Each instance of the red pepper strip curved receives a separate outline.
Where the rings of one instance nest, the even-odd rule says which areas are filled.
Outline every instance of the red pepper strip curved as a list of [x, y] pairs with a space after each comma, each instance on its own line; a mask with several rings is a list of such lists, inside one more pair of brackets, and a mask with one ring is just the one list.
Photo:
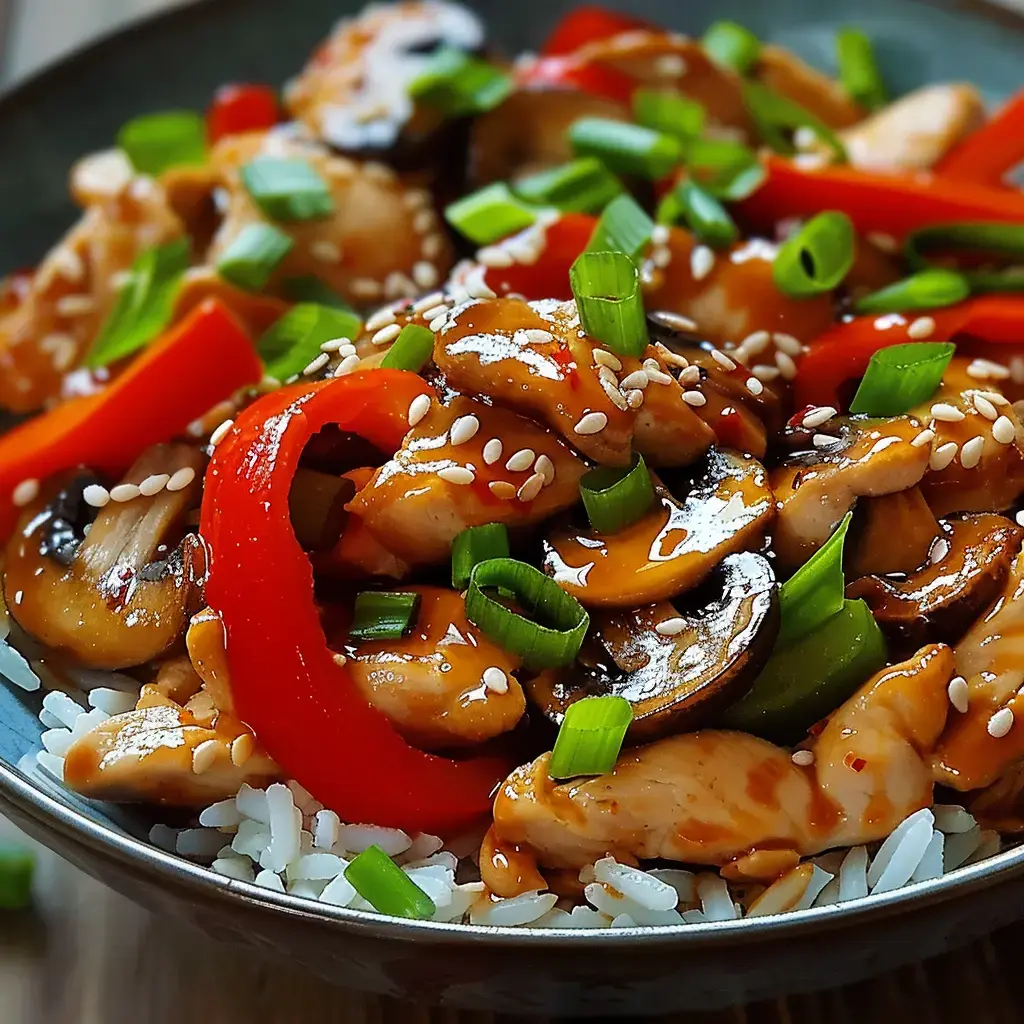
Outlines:
[[1013, 97], [984, 125], [970, 135], [945, 156], [938, 166], [937, 173], [948, 178], [1002, 187], [1006, 175], [1024, 160], [1024, 89]]
[[515, 74], [515, 83], [519, 89], [560, 89], [577, 91], [610, 100], [627, 108], [631, 105], [633, 94], [639, 83], [633, 78], [615, 69], [570, 55], [564, 56], [541, 57], [522, 66]]
[[188, 317], [154, 342], [103, 390], [95, 394], [70, 399], [0, 437], [0, 537], [8, 538], [20, 513], [12, 499], [13, 490], [25, 479], [43, 480], [61, 471], [83, 465], [99, 471], [118, 473], [126, 469], [149, 446], [183, 433], [189, 423], [244, 386], [260, 380], [263, 370], [250, 339], [230, 312], [216, 300], [208, 300], [196, 308]]
[[215, 143], [225, 137], [246, 132], [270, 129], [280, 121], [280, 109], [276, 92], [270, 86], [247, 84], [228, 84], [218, 90], [207, 113], [207, 129], [210, 142]]
[[737, 207], [741, 215], [761, 230], [770, 230], [777, 221], [787, 218], [811, 216], [823, 210], [838, 210], [848, 214], [860, 233], [880, 232], [901, 240], [906, 235], [921, 228], [938, 223], [973, 221], [990, 221], [1024, 223], [1024, 192], [969, 183], [928, 174], [909, 176], [866, 172], [846, 166], [832, 166], [816, 170], [802, 169], [788, 160], [770, 156], [765, 161], [767, 176], [761, 187]]
[[[840, 390], [845, 383], [862, 377], [873, 354], [881, 349], [910, 341], [906, 328], [914, 315], [900, 317], [888, 316], [864, 316], [835, 326], [812, 342], [807, 353], [799, 360], [797, 375], [793, 382], [795, 407], [827, 405], [841, 409]], [[984, 295], [946, 309], [932, 311], [928, 314], [937, 324], [928, 341], [948, 341], [961, 334], [993, 343], [1024, 345], [1024, 296]]]
[[622, 33], [637, 30], [648, 30], [652, 28], [649, 22], [593, 5], [584, 5], [576, 8], [560, 20], [540, 51], [543, 56], [565, 55], [574, 52], [586, 44], [611, 38]]
[[233, 695], [238, 714], [281, 768], [346, 821], [444, 833], [462, 828], [489, 812], [492, 791], [512, 766], [490, 758], [454, 762], [410, 748], [381, 713], [367, 704], [354, 687], [346, 669], [334, 663], [313, 598], [313, 571], [290, 526], [289, 492], [305, 443], [328, 423], [361, 436], [383, 451], [396, 451], [408, 429], [408, 409], [413, 399], [430, 391], [418, 377], [405, 371], [375, 370], [317, 384], [292, 387], [263, 397], [238, 416], [227, 438], [217, 446], [206, 476], [200, 527], [210, 561], [206, 598], [224, 622]]

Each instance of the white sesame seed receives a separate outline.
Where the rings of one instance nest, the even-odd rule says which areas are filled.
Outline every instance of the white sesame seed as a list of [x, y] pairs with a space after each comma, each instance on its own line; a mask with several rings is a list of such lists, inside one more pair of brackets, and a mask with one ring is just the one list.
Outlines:
[[407, 275], [398, 271], [393, 271], [387, 275], [384, 284], [385, 296], [393, 299], [410, 297], [416, 294], [417, 286]]
[[[148, 497], [154, 496], [165, 488], [170, 479], [169, 475], [165, 473], [153, 474], [144, 479], [139, 485], [139, 490], [142, 495]], [[227, 421], [229, 428], [232, 421]], [[211, 442], [216, 443], [212, 437]]]
[[947, 689], [948, 698], [955, 710], [962, 714], [967, 712], [969, 707], [969, 687], [964, 677], [959, 675], [952, 678]]
[[621, 371], [623, 367], [621, 361], [612, 353], [601, 348], [595, 348], [593, 351], [593, 356], [596, 364], [607, 367], [615, 371]]
[[986, 727], [988, 734], [994, 738], [1001, 738], [1006, 736], [1010, 731], [1014, 724], [1014, 714], [1011, 708], [1004, 707], [992, 715], [989, 719]]
[[[600, 382], [602, 389], [610, 400], [619, 410], [625, 411], [629, 408], [626, 399], [613, 381], [602, 378]], [[612, 373], [609, 369], [608, 373]]]
[[505, 467], [509, 472], [523, 472], [532, 467], [536, 458], [535, 452], [531, 449], [527, 448], [516, 451], [506, 462]]
[[210, 769], [213, 765], [221, 744], [213, 738], [202, 742], [194, 748], [192, 756], [192, 769], [195, 774], [201, 774]]
[[829, 163], [829, 157], [823, 152], [800, 152], [791, 158], [794, 165], [804, 170], [815, 171], [825, 168]]
[[426, 416], [429, 411], [431, 402], [429, 396], [425, 394], [421, 394], [412, 400], [408, 413], [408, 421], [410, 427], [414, 427]]
[[886, 233], [878, 232], [872, 232], [867, 234], [866, 238], [872, 245], [884, 252], [893, 253], [897, 251], [899, 247], [897, 241], [893, 236]]
[[437, 474], [439, 478], [449, 483], [457, 485], [464, 486], [472, 484], [475, 479], [475, 474], [469, 468], [461, 466], [448, 466], [439, 470]]
[[978, 397], [984, 398], [996, 406], [1004, 406], [1010, 404], [1009, 399], [999, 392], [993, 391], [982, 391], [980, 390], [973, 393]]
[[813, 434], [812, 443], [814, 447], [821, 448], [829, 447], [841, 443], [841, 438], [832, 435], [821, 433]]
[[483, 460], [487, 466], [493, 465], [501, 458], [503, 451], [503, 443], [499, 438], [495, 437], [487, 441], [483, 447], [482, 454]]
[[677, 331], [688, 332], [693, 332], [698, 329], [698, 325], [696, 321], [691, 318], [678, 313], [666, 310], [661, 310], [653, 314], [655, 319], [666, 327]]
[[793, 142], [797, 149], [802, 150], [806, 150], [813, 149], [818, 143], [818, 135], [813, 129], [806, 125], [798, 128], [793, 135]]
[[337, 338], [322, 343], [320, 347], [321, 351], [329, 354], [339, 352], [343, 349], [351, 348], [354, 353], [355, 347], [351, 344], [351, 339], [345, 338]]
[[647, 387], [650, 382], [650, 380], [645, 370], [641, 369], [632, 372], [622, 379], [621, 386], [627, 389], [643, 389]]
[[129, 502], [139, 497], [141, 493], [140, 488], [136, 485], [127, 483], [118, 485], [111, 489], [110, 494], [111, 499], [115, 502]]
[[657, 342], [655, 346], [663, 361], [670, 365], [673, 365], [683, 369], [689, 367], [689, 360], [685, 357], [668, 349], [663, 343]]
[[771, 334], [766, 330], [758, 330], [753, 332], [743, 339], [739, 347], [743, 349], [751, 355], [756, 355], [763, 351], [767, 348], [771, 341]]
[[523, 502], [529, 502], [533, 500], [538, 496], [545, 484], [545, 479], [543, 474], [535, 472], [522, 484], [517, 493], [519, 500]]
[[944, 422], [958, 422], [964, 420], [965, 415], [961, 410], [950, 404], [946, 403], [936, 403], [932, 405], [930, 412], [933, 419]]
[[676, 636], [683, 632], [687, 626], [687, 620], [681, 617], [671, 617], [655, 624], [654, 629], [659, 635], [667, 637]]
[[88, 294], [71, 294], [64, 296], [57, 300], [55, 308], [59, 316], [70, 318], [89, 314], [95, 310], [95, 300]]
[[489, 489], [495, 496], [503, 500], [510, 500], [516, 496], [517, 491], [515, 485], [507, 481], [497, 480], [499, 481], [491, 481], [488, 485]]
[[327, 365], [330, 360], [330, 354], [321, 352], [305, 366], [302, 372], [302, 376], [310, 376], [320, 371]]
[[974, 379], [1005, 379], [1010, 376], [1011, 372], [1009, 368], [998, 363], [984, 359], [975, 359], [969, 364], [966, 373]]
[[342, 377], [354, 371], [360, 366], [361, 360], [359, 356], [353, 352], [352, 354], [346, 355], [335, 369], [333, 373], [333, 377]]
[[543, 478], [544, 486], [548, 486], [554, 481], [556, 474], [554, 463], [546, 454], [542, 454], [537, 459], [534, 467], [536, 472], [540, 474]]
[[758, 396], [762, 394], [764, 390], [764, 386], [762, 382], [755, 377], [752, 376], [747, 379], [745, 383], [748, 390], [753, 395]]
[[[411, 307], [412, 313], [424, 313], [439, 304], [445, 304], [445, 297], [443, 292], [439, 291], [435, 291], [417, 300]], [[425, 315], [425, 319], [431, 318]]]
[[1006, 415], [1000, 415], [993, 424], [992, 429], [992, 436], [999, 444], [1009, 445], [1014, 441], [1016, 431], [1013, 423]]
[[186, 489], [193, 482], [196, 476], [195, 470], [191, 467], [183, 467], [171, 475], [166, 487], [168, 491], [175, 492]]
[[654, 245], [666, 245], [670, 237], [670, 231], [668, 226], [663, 224], [656, 224], [651, 232], [651, 240]]
[[20, 482], [14, 489], [12, 495], [12, 500], [15, 506], [19, 507], [23, 507], [31, 502], [38, 496], [40, 488], [39, 480], [34, 478], [28, 478]]
[[960, 458], [961, 466], [966, 469], [971, 469], [976, 467], [982, 458], [985, 441], [983, 436], [979, 435], [972, 438], [963, 444], [961, 449]]
[[911, 442], [912, 447], [922, 447], [930, 444], [935, 436], [935, 432], [931, 429], [926, 429], [920, 432]]
[[555, 339], [551, 332], [544, 329], [536, 328], [527, 328], [521, 331], [517, 331], [516, 335], [521, 333], [525, 335], [530, 345], [542, 345], [554, 343]]
[[693, 249], [690, 259], [691, 272], [694, 279], [700, 281], [707, 277], [713, 268], [715, 260], [714, 252], [705, 245], [698, 245]]
[[791, 380], [795, 378], [797, 372], [797, 368], [795, 362], [786, 352], [780, 350], [775, 353], [775, 361], [779, 371], [785, 380]]
[[1018, 525], [1024, 526], [1024, 510], [1019, 510], [1015, 515], [1015, 520]]
[[497, 667], [492, 666], [484, 670], [482, 677], [482, 683], [486, 689], [499, 694], [507, 693], [509, 687], [508, 678], [504, 671]]
[[433, 200], [430, 192], [423, 189], [410, 189], [402, 196], [402, 203], [408, 210], [415, 210], [425, 206], [431, 205]]
[[396, 323], [392, 323], [374, 332], [370, 340], [372, 344], [379, 346], [393, 342], [401, 332], [401, 327]]
[[672, 250], [664, 246], [654, 246], [650, 253], [650, 257], [651, 262], [656, 268], [663, 269], [671, 264], [673, 257]]
[[335, 242], [325, 239], [313, 242], [310, 246], [310, 252], [313, 257], [322, 262], [333, 264], [341, 263], [342, 257], [342, 250]]
[[998, 418], [999, 414], [995, 405], [985, 398], [977, 394], [973, 396], [973, 403], [977, 412], [987, 419], [994, 421]]
[[62, 246], [53, 252], [51, 258], [56, 268], [57, 274], [65, 280], [74, 283], [81, 281], [85, 276], [86, 269], [83, 261], [77, 252], [66, 246]]
[[682, 370], [678, 377], [680, 384], [696, 384], [700, 382], [702, 378], [701, 370], [699, 366], [693, 365]]
[[830, 406], [822, 406], [809, 411], [804, 417], [802, 421], [803, 428], [814, 429], [822, 425], [832, 418], [837, 414], [837, 410]]
[[701, 392], [693, 390], [688, 390], [683, 392], [682, 396], [682, 400], [687, 404], [694, 407], [700, 407], [706, 404], [707, 399]]
[[796, 357], [803, 353], [803, 345], [798, 339], [791, 335], [786, 333], [777, 332], [772, 335], [772, 339], [777, 349], [778, 349], [790, 356]]
[[382, 291], [382, 287], [380, 283], [370, 278], [356, 278], [351, 281], [349, 285], [349, 290], [354, 297], [363, 300], [372, 300], [379, 297]]
[[447, 307], [443, 312], [439, 313], [436, 317], [430, 320], [428, 327], [432, 332], [437, 333], [444, 329], [448, 322], [448, 311]]
[[814, 764], [815, 760], [815, 753], [811, 750], [795, 750], [791, 756], [791, 761], [796, 765], [803, 767], [807, 767]]
[[933, 450], [930, 456], [929, 463], [929, 467], [935, 471], [941, 471], [951, 464], [957, 453], [958, 449], [958, 445], [954, 442], [948, 442]]
[[942, 561], [948, 554], [950, 549], [950, 543], [943, 537], [938, 537], [932, 544], [929, 551], [929, 560], [932, 565], [935, 565]]
[[650, 382], [662, 385], [669, 385], [674, 382], [674, 378], [660, 369], [656, 362], [652, 360], [653, 365], [649, 365], [645, 364], [645, 372]]
[[687, 66], [685, 59], [679, 54], [675, 53], [667, 53], [656, 58], [654, 63], [657, 74], [664, 77], [679, 77], [685, 74]]
[[638, 389], [629, 391], [626, 396], [627, 405], [630, 409], [635, 410], [639, 409], [644, 404], [644, 392]]
[[101, 508], [110, 502], [110, 493], [106, 488], [96, 484], [92, 484], [84, 488], [83, 493], [83, 498], [88, 505], [97, 508]]
[[361, 170], [362, 174], [368, 179], [385, 184], [390, 184], [396, 181], [396, 174], [390, 167], [377, 161], [368, 161], [362, 165]]
[[432, 208], [423, 208], [416, 213], [413, 219], [412, 226], [417, 235], [427, 235], [434, 231], [436, 220], [436, 216]]
[[733, 359], [717, 349], [713, 349], [711, 353], [711, 358], [726, 370], [731, 372], [736, 369], [737, 365]]
[[412, 269], [412, 276], [413, 280], [418, 287], [425, 289], [433, 287], [437, 284], [439, 277], [436, 267], [430, 262], [421, 260], [415, 263]]
[[445, 238], [440, 234], [435, 232], [422, 238], [420, 246], [421, 256], [428, 260], [437, 259], [442, 253], [445, 247]]
[[512, 266], [515, 262], [511, 254], [499, 246], [484, 246], [476, 252], [476, 261], [488, 267], [495, 268], [502, 268]]
[[479, 430], [480, 422], [474, 414], [458, 417], [452, 424], [449, 436], [451, 445], [457, 446], [467, 442], [473, 438]]
[[423, 312], [423, 319], [429, 323], [438, 318], [446, 318], [449, 308], [446, 304], [441, 303], [432, 306]]
[[254, 740], [251, 733], [246, 732], [236, 737], [232, 742], [230, 748], [230, 758], [234, 766], [239, 767], [245, 764], [254, 752], [255, 746]]
[[915, 340], [921, 340], [930, 337], [934, 332], [936, 328], [936, 322], [932, 317], [928, 316], [917, 317], [908, 327], [907, 332], [908, 336]]
[[766, 383], [775, 380], [781, 375], [781, 371], [777, 367], [763, 364], [760, 364], [753, 367], [751, 371], [754, 376], [761, 381]]
[[575, 426], [574, 430], [577, 434], [584, 435], [591, 435], [599, 433], [607, 426], [608, 418], [606, 414], [602, 412], [591, 412], [584, 415]]
[[372, 332], [375, 332], [391, 324], [395, 323], [396, 317], [394, 310], [388, 307], [383, 307], [367, 319], [365, 325], [365, 329]]

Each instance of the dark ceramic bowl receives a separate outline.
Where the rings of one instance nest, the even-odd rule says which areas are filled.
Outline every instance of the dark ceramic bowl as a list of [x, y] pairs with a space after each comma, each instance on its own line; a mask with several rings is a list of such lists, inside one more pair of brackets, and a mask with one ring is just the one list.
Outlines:
[[[392, 920], [300, 900], [222, 877], [149, 846], [144, 840], [152, 820], [141, 810], [93, 806], [16, 769], [19, 759], [39, 746], [38, 696], [0, 685], [0, 810], [77, 866], [157, 912], [188, 919], [212, 934], [297, 960], [347, 986], [428, 1003], [512, 1013], [626, 1015], [712, 1007], [844, 983], [971, 940], [1019, 916], [1024, 906], [1024, 847], [946, 877], [883, 896], [781, 917], [698, 926], [596, 932], [505, 930]], [[295, 73], [329, 25], [356, 0], [217, 0], [177, 10], [92, 46], [0, 99], [0, 273], [35, 262], [73, 219], [66, 195], [66, 172], [76, 156], [110, 144], [119, 125], [131, 115], [172, 106], [204, 106], [214, 87], [228, 80], [282, 80]], [[950, 76], [977, 81], [993, 100], [1021, 86], [1024, 37], [1014, 16], [903, 0], [735, 0], [725, 5], [709, 0], [631, 0], [628, 9], [693, 34], [724, 13], [826, 65], [835, 26], [857, 22], [875, 38], [889, 78], [897, 90]], [[569, 2], [561, 0], [477, 0], [497, 40], [509, 51], [534, 46]]]

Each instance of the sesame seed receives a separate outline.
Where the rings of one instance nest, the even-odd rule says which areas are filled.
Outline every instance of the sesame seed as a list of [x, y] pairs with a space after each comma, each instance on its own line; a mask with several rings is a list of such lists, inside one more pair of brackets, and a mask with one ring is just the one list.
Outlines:
[[381, 283], [369, 278], [356, 278], [351, 281], [349, 285], [349, 289], [352, 295], [356, 298], [366, 300], [372, 300], [380, 297], [382, 289]]
[[650, 260], [656, 268], [663, 269], [671, 264], [673, 256], [672, 250], [664, 246], [654, 246], [651, 251], [650, 256]]
[[233, 740], [230, 747], [230, 758], [233, 765], [239, 768], [246, 763], [253, 753], [255, 746], [253, 738], [250, 733], [243, 733]]
[[141, 490], [137, 485], [125, 483], [118, 485], [111, 489], [110, 494], [111, 499], [115, 502], [129, 502], [140, 496]]
[[841, 438], [832, 435], [821, 433], [813, 434], [812, 443], [814, 447], [821, 448], [829, 447], [841, 443]]
[[599, 433], [607, 426], [608, 418], [606, 414], [602, 412], [591, 412], [584, 415], [575, 426], [574, 430], [577, 434], [584, 435], [591, 435]]
[[219, 742], [213, 738], [202, 742], [194, 748], [192, 756], [192, 769], [195, 774], [201, 774], [210, 769], [216, 759], [220, 746]]
[[945, 422], [958, 422], [964, 420], [965, 415], [961, 410], [950, 404], [946, 403], [936, 403], [932, 405], [930, 412], [933, 419]]
[[747, 388], [752, 395], [758, 396], [762, 394], [764, 390], [764, 386], [762, 382], [755, 377], [752, 376], [747, 379], [745, 383]]
[[1020, 510], [1015, 515], [1015, 520], [1018, 525], [1024, 526], [1024, 510]]
[[447, 305], [443, 303], [439, 303], [423, 311], [422, 316], [425, 321], [430, 322], [437, 318], [442, 317], [446, 318], [449, 309]]
[[651, 317], [657, 322], [670, 329], [683, 332], [693, 332], [698, 329], [698, 325], [696, 321], [684, 315], [666, 310], [660, 310], [651, 313]]
[[83, 493], [83, 498], [88, 505], [97, 508], [101, 508], [110, 502], [110, 493], [104, 486], [93, 484], [84, 488]]
[[499, 246], [486, 246], [478, 250], [476, 254], [476, 261], [488, 267], [495, 268], [502, 268], [512, 266], [515, 262], [512, 255]]
[[175, 492], [186, 489], [194, 480], [196, 475], [195, 470], [191, 467], [183, 467], [172, 474], [166, 486], [167, 491]]
[[432, 204], [432, 197], [429, 191], [422, 189], [410, 189], [402, 196], [402, 203], [408, 210], [415, 210]]
[[804, 170], [814, 171], [825, 168], [829, 163], [829, 159], [824, 153], [814, 152], [801, 152], [791, 158], [793, 163], [798, 167]]
[[645, 363], [644, 371], [651, 382], [663, 385], [667, 385], [672, 384], [674, 380], [672, 376], [662, 371], [655, 360], [650, 360]]
[[445, 245], [445, 238], [437, 232], [426, 236], [421, 241], [420, 248], [421, 256], [428, 260], [437, 259], [443, 252]]
[[308, 363], [302, 372], [302, 376], [310, 376], [318, 372], [326, 366], [330, 360], [330, 355], [327, 353], [319, 353], [315, 358]]
[[334, 264], [340, 263], [342, 259], [342, 249], [333, 241], [324, 239], [316, 241], [310, 245], [310, 252], [313, 257], [322, 262]]
[[[410, 308], [413, 313], [425, 313], [439, 304], [445, 304], [445, 297], [443, 292], [439, 291], [435, 291], [417, 300]], [[425, 315], [426, 320], [431, 318]]]
[[[160, 474], [153, 474], [144, 479], [139, 485], [139, 490], [142, 495], [148, 497], [152, 497], [165, 488], [170, 478], [165, 472]], [[231, 421], [227, 421], [230, 427]], [[211, 436], [211, 442], [214, 443], [213, 439]]]
[[545, 484], [545, 479], [543, 474], [535, 471], [522, 485], [519, 489], [517, 495], [520, 501], [525, 502], [529, 502], [533, 500], [538, 496]]
[[388, 274], [384, 283], [385, 296], [389, 298], [403, 298], [415, 295], [417, 288], [416, 284], [407, 276], [403, 273], [395, 271]]
[[413, 280], [417, 286], [424, 289], [433, 287], [437, 284], [439, 276], [436, 267], [430, 262], [421, 260], [415, 263], [412, 269], [412, 276]]
[[392, 323], [374, 332], [371, 338], [371, 343], [375, 345], [383, 345], [393, 342], [401, 332], [401, 327], [396, 323]]
[[790, 334], [777, 332], [772, 335], [772, 339], [777, 349], [778, 349], [790, 356], [800, 356], [803, 352], [803, 345], [799, 340]]
[[396, 322], [396, 316], [394, 310], [389, 307], [383, 307], [366, 320], [365, 329], [372, 332], [375, 332]]
[[907, 332], [909, 337], [915, 340], [921, 340], [930, 337], [934, 332], [936, 328], [936, 322], [932, 317], [928, 316], [917, 317], [908, 327]]
[[638, 389], [629, 391], [626, 396], [627, 405], [630, 409], [635, 410], [639, 409], [644, 404], [644, 392]]
[[913, 447], [922, 447], [931, 443], [935, 436], [935, 432], [930, 429], [925, 429], [910, 442]]
[[986, 359], [974, 359], [969, 365], [966, 372], [971, 377], [977, 379], [1006, 379], [1011, 373], [1010, 369], [1003, 365]]
[[994, 421], [998, 418], [999, 414], [996, 406], [987, 399], [977, 394], [973, 396], [973, 401], [976, 411], [989, 420]]
[[893, 253], [897, 251], [899, 247], [897, 241], [893, 236], [886, 233], [878, 232], [871, 232], [866, 236], [868, 241], [874, 246], [884, 252]]
[[685, 60], [681, 55], [673, 53], [667, 53], [655, 59], [655, 69], [658, 74], [664, 77], [679, 77], [685, 74], [687, 66]]
[[509, 687], [508, 678], [504, 671], [497, 667], [492, 666], [484, 670], [482, 677], [482, 682], [485, 688], [496, 693], [501, 694], [507, 693]]
[[958, 449], [958, 445], [954, 442], [950, 442], [940, 446], [932, 451], [929, 461], [929, 467], [935, 471], [941, 471], [951, 464], [957, 453]]
[[427, 235], [433, 231], [436, 223], [436, 216], [433, 210], [429, 208], [422, 208], [415, 215], [412, 222], [413, 230], [419, 235]]
[[88, 294], [72, 294], [61, 297], [56, 303], [56, 312], [63, 317], [75, 317], [89, 314], [95, 310], [95, 300]]
[[497, 497], [503, 500], [510, 500], [516, 496], [517, 491], [515, 485], [507, 481], [491, 481], [488, 485], [491, 492]]
[[357, 354], [354, 353], [346, 355], [335, 369], [333, 375], [335, 377], [342, 377], [352, 372], [360, 366], [361, 360]]
[[1009, 399], [999, 392], [991, 391], [982, 391], [980, 390], [973, 393], [978, 397], [984, 398], [996, 406], [1004, 406], [1010, 404]]
[[690, 258], [691, 272], [694, 279], [700, 281], [707, 277], [713, 268], [715, 260], [714, 252], [705, 245], [698, 245], [693, 250]]
[[971, 469], [976, 467], [979, 463], [982, 457], [985, 441], [983, 436], [979, 435], [972, 438], [963, 444], [961, 449], [960, 458], [961, 466], [966, 469]]
[[678, 635], [686, 629], [687, 625], [687, 620], [681, 617], [671, 617], [655, 624], [654, 629], [661, 636], [669, 637]]
[[431, 402], [429, 396], [425, 394], [421, 394], [412, 400], [408, 413], [408, 421], [410, 427], [414, 427], [426, 416], [429, 410]]
[[771, 335], [767, 330], [758, 330], [753, 332], [744, 338], [739, 347], [743, 349], [751, 355], [757, 355], [770, 345]]
[[656, 245], [666, 245], [670, 237], [670, 231], [668, 226], [663, 224], [656, 224], [651, 232], [651, 241]]
[[448, 311], [446, 307], [443, 312], [440, 313], [428, 323], [428, 327], [432, 332], [437, 333], [444, 329], [448, 322]]
[[986, 727], [988, 734], [994, 738], [1001, 738], [1006, 736], [1010, 731], [1014, 724], [1014, 713], [1010, 708], [1006, 707], [994, 713], [989, 719]]
[[351, 344], [351, 339], [345, 338], [337, 338], [322, 343], [320, 347], [321, 351], [329, 354], [341, 351], [342, 349], [351, 348], [354, 353], [355, 347]]
[[546, 454], [542, 454], [537, 459], [535, 465], [535, 471], [543, 477], [544, 486], [548, 486], [554, 481], [556, 474], [554, 463]]
[[814, 764], [815, 760], [815, 755], [813, 751], [809, 750], [797, 750], [792, 753], [791, 758], [792, 763], [802, 767], [806, 767]]
[[487, 441], [483, 448], [482, 453], [483, 459], [486, 465], [493, 465], [501, 458], [503, 451], [503, 446], [502, 442], [499, 438], [495, 437]]
[[86, 268], [84, 262], [77, 252], [65, 246], [60, 246], [53, 254], [51, 258], [55, 266], [58, 276], [71, 283], [77, 283], [85, 277]]
[[726, 370], [731, 372], [736, 369], [737, 364], [730, 357], [714, 348], [711, 353], [711, 358]]
[[393, 183], [396, 179], [395, 173], [391, 168], [384, 164], [376, 161], [368, 161], [362, 165], [361, 171], [365, 177], [384, 184], [388, 184]]
[[[600, 382], [602, 389], [613, 404], [621, 411], [626, 411], [628, 407], [627, 401], [614, 382], [602, 378]], [[611, 373], [611, 371], [606, 372]]]
[[707, 401], [706, 397], [699, 391], [691, 390], [682, 392], [682, 400], [687, 404], [694, 407], [700, 407], [705, 405]]
[[667, 363], [684, 369], [690, 366], [689, 360], [685, 357], [668, 349], [663, 343], [657, 342], [655, 347], [663, 360]]
[[449, 483], [462, 486], [466, 486], [472, 484], [475, 479], [475, 475], [471, 469], [461, 466], [448, 466], [439, 470], [437, 474], [439, 478]]
[[452, 424], [450, 431], [450, 442], [454, 447], [467, 442], [475, 436], [481, 426], [477, 417], [471, 414], [457, 418]]
[[642, 389], [647, 387], [650, 382], [650, 380], [645, 370], [641, 369], [632, 372], [622, 379], [621, 386], [628, 389]]
[[948, 698], [955, 710], [962, 714], [968, 712], [969, 702], [969, 687], [964, 677], [959, 675], [952, 678], [947, 689]]
[[775, 353], [775, 361], [779, 371], [785, 380], [791, 380], [796, 377], [797, 368], [793, 359], [785, 352], [780, 350]]
[[1014, 441], [1016, 432], [1013, 422], [1006, 415], [1000, 415], [993, 424], [992, 429], [992, 436], [999, 444], [1009, 445]]
[[813, 429], [822, 425], [835, 416], [838, 412], [835, 408], [828, 406], [822, 406], [809, 411], [804, 417], [802, 421], [803, 428]]
[[533, 465], [536, 458], [535, 452], [531, 449], [525, 448], [514, 453], [506, 462], [505, 467], [508, 471], [515, 472], [522, 472], [527, 470]]
[[612, 353], [601, 348], [595, 348], [593, 351], [593, 356], [596, 364], [607, 367], [615, 371], [621, 371], [623, 368], [621, 361]]
[[31, 502], [38, 496], [40, 488], [39, 480], [34, 478], [28, 478], [20, 482], [14, 489], [12, 495], [12, 500], [15, 506], [19, 507], [23, 507]]
[[943, 537], [938, 537], [932, 544], [929, 551], [929, 560], [932, 565], [935, 565], [942, 561], [948, 554], [950, 549], [950, 543]]
[[700, 383], [702, 376], [700, 367], [695, 365], [684, 368], [677, 378], [681, 384], [695, 384]]
[[761, 364], [753, 367], [751, 373], [758, 379], [763, 382], [770, 382], [776, 379], [781, 375], [781, 371], [777, 367], [768, 365]]

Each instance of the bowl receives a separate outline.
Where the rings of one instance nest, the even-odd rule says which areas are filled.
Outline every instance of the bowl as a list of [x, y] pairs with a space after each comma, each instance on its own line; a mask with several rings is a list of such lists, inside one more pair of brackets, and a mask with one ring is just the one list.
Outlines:
[[[213, 936], [258, 947], [270, 955], [294, 959], [344, 986], [431, 1004], [503, 1013], [613, 1016], [712, 1008], [849, 982], [963, 944], [1016, 918], [1024, 908], [1024, 846], [938, 879], [878, 897], [776, 917], [701, 925], [600, 931], [511, 930], [395, 920], [310, 902], [229, 879], [147, 844], [152, 811], [91, 804], [16, 766], [40, 744], [39, 697], [0, 681], [0, 811], [78, 867], [152, 910], [192, 922]], [[350, 0], [311, 0], [282, 6], [278, 0], [206, 0], [142, 23], [83, 50], [0, 98], [0, 137], [4, 140], [0, 187], [0, 274], [35, 262], [73, 220], [65, 179], [74, 158], [109, 144], [121, 123], [133, 115], [170, 106], [204, 106], [215, 86], [231, 80], [282, 81], [297, 70]], [[834, 28], [854, 22], [873, 35], [889, 79], [897, 90], [951, 75], [975, 81], [994, 100], [1019, 87], [1024, 22], [1012, 15], [909, 0], [780, 0], [770, 5], [734, 0], [724, 8], [711, 0], [689, 0], [684, 17], [670, 0], [633, 0], [628, 10], [694, 34], [724, 12], [815, 62], [828, 64]], [[569, 3], [564, 0], [478, 0], [493, 36], [509, 53], [534, 46]]]

